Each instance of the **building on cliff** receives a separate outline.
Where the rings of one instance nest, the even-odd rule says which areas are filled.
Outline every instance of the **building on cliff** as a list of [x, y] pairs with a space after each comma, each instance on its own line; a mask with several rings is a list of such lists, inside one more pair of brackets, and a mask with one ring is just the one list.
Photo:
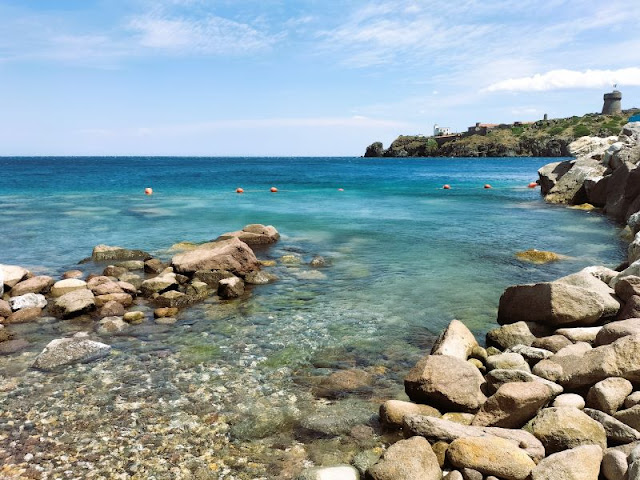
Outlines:
[[622, 96], [621, 92], [617, 90], [614, 90], [610, 93], [606, 93], [603, 98], [604, 102], [602, 110], [602, 115], [613, 115], [620, 114], [622, 111], [621, 102]]
[[435, 124], [434, 127], [433, 131], [433, 135], [434, 137], [451, 135], [452, 132], [450, 127], [441, 127], [437, 124]]

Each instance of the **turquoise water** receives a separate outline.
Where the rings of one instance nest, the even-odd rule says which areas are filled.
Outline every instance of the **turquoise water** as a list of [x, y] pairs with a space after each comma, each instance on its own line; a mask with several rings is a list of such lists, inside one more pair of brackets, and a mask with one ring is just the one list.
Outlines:
[[[195, 413], [178, 403], [165, 412], [170, 419], [187, 411], [201, 421], [213, 408], [228, 428], [218, 431], [223, 454], [236, 459], [234, 448], [254, 448], [243, 455], [262, 467], [251, 468], [228, 461], [228, 472], [211, 478], [274, 478], [273, 471], [285, 469], [277, 452], [290, 452], [291, 445], [304, 445], [306, 465], [349, 460], [359, 444], [352, 436], [309, 437], [300, 422], [315, 411], [342, 405], [344, 411], [375, 410], [382, 399], [402, 397], [402, 377], [453, 317], [464, 321], [481, 338], [494, 323], [500, 294], [506, 286], [517, 283], [550, 280], [593, 264], [616, 266], [625, 251], [616, 226], [598, 214], [544, 204], [537, 190], [525, 188], [548, 158], [462, 159], [260, 158], [1, 158], [0, 215], [0, 263], [23, 265], [39, 273], [57, 275], [77, 265], [99, 243], [142, 249], [169, 260], [172, 245], [181, 241], [202, 242], [250, 223], [273, 224], [283, 235], [278, 245], [257, 252], [259, 258], [279, 261], [271, 270], [281, 279], [277, 283], [253, 288], [247, 298], [226, 304], [211, 300], [182, 313], [173, 327], [138, 326], [128, 336], [101, 339], [113, 345], [118, 354], [96, 365], [73, 368], [63, 374], [43, 374], [25, 370], [48, 340], [77, 330], [92, 331], [93, 325], [69, 321], [16, 327], [17, 332], [32, 343], [26, 351], [0, 364], [0, 372], [21, 379], [22, 397], [15, 392], [15, 417], [28, 416], [23, 400], [35, 385], [93, 382], [96, 377], [126, 375], [122, 366], [160, 373], [125, 381], [117, 396], [132, 402], [168, 389], [169, 377], [186, 378], [209, 389], [208, 407]], [[337, 370], [355, 368], [376, 375], [370, 389], [329, 402], [312, 396], [313, 385]], [[568, 256], [568, 260], [546, 265], [530, 265], [517, 260], [514, 253], [531, 248], [549, 250]], [[115, 397], [99, 382], [82, 402], [91, 405]], [[312, 269], [306, 264], [318, 254], [330, 261], [328, 268]], [[285, 265], [279, 257], [292, 254], [300, 257], [300, 265]], [[190, 390], [174, 380], [178, 398]], [[161, 472], [145, 457], [147, 472]], [[105, 412], [102, 424], [119, 421]], [[153, 187], [154, 195], [144, 196], [144, 187]], [[375, 435], [368, 449], [384, 439]], [[246, 190], [242, 196], [234, 193], [237, 186]], [[90, 273], [91, 263], [79, 267]], [[89, 426], [76, 440], [92, 431]], [[156, 358], [148, 352], [165, 352]]]

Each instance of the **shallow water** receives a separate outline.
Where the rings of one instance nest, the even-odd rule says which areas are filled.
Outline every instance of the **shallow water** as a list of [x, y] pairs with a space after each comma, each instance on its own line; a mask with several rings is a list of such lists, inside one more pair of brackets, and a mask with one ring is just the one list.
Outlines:
[[[106, 360], [47, 375], [26, 369], [48, 340], [76, 331], [93, 331], [91, 322], [64, 321], [11, 327], [32, 343], [25, 352], [0, 359], [1, 392], [0, 446], [15, 464], [32, 451], [31, 472], [53, 471], [51, 478], [239, 478], [290, 478], [305, 465], [350, 462], [358, 452], [377, 453], [386, 438], [370, 417], [384, 398], [402, 398], [402, 377], [431, 344], [434, 336], [455, 317], [465, 322], [481, 338], [494, 323], [500, 293], [509, 284], [553, 279], [592, 264], [616, 265], [624, 254], [617, 227], [596, 213], [545, 205], [536, 190], [525, 188], [548, 158], [484, 159], [234, 158], [1, 158], [3, 181], [0, 187], [0, 263], [17, 264], [54, 276], [72, 268], [99, 243], [143, 249], [168, 260], [171, 245], [183, 241], [202, 242], [249, 223], [273, 224], [283, 235], [278, 245], [257, 252], [260, 259], [278, 259], [283, 255], [298, 255], [302, 263], [269, 268], [281, 280], [270, 285], [254, 287], [245, 299], [222, 303], [212, 299], [182, 313], [177, 324], [165, 328], [151, 324], [134, 327], [130, 336], [101, 338], [114, 347], [114, 355]], [[330, 400], [313, 395], [314, 387], [331, 372], [350, 369], [370, 375], [370, 383], [358, 392]], [[551, 250], [571, 258], [554, 264], [534, 265], [519, 262], [513, 254], [531, 248]], [[306, 264], [317, 254], [331, 261], [328, 268], [312, 269]], [[62, 436], [83, 448], [71, 449], [54, 442]], [[343, 422], [327, 428], [321, 415]], [[28, 437], [43, 436], [47, 442], [29, 445]], [[148, 185], [154, 189], [152, 197], [142, 194]], [[91, 272], [91, 263], [79, 267]], [[244, 195], [233, 193], [241, 185]]]

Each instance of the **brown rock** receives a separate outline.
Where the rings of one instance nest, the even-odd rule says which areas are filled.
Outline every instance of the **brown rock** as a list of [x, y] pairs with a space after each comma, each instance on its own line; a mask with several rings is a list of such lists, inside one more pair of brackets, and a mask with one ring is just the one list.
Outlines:
[[150, 259], [145, 261], [144, 268], [145, 272], [154, 274], [158, 274], [165, 270], [168, 266], [168, 265], [155, 258]]
[[597, 335], [594, 342], [596, 346], [606, 345], [612, 343], [618, 339], [629, 335], [640, 334], [640, 318], [629, 318], [631, 319], [622, 320], [609, 323], [603, 326]]
[[53, 306], [51, 308], [52, 313], [63, 318], [68, 318], [86, 313], [94, 309], [96, 305], [94, 296], [90, 290], [86, 289], [82, 289], [67, 293], [55, 299]]
[[590, 408], [599, 410], [610, 415], [614, 415], [617, 410], [622, 406], [626, 398], [633, 390], [632, 383], [623, 378], [612, 377], [600, 381], [590, 388], [586, 398], [586, 406]]
[[10, 305], [7, 301], [0, 299], [0, 316], [5, 318], [12, 314], [12, 310], [10, 306]]
[[109, 265], [103, 270], [103, 274], [104, 276], [113, 277], [117, 278], [129, 272], [127, 268], [119, 266]]
[[244, 282], [239, 277], [235, 277], [223, 279], [219, 282], [218, 293], [219, 296], [224, 299], [231, 299], [240, 297], [244, 292]]
[[531, 473], [531, 480], [598, 480], [603, 453], [602, 449], [596, 445], [585, 445], [553, 454], [544, 459], [535, 467]]
[[428, 442], [423, 437], [413, 437], [406, 440], [402, 440], [392, 445], [383, 455], [380, 461], [368, 469], [367, 476], [372, 480], [440, 480], [443, 476], [436, 456]]
[[122, 289], [117, 282], [111, 281], [105, 281], [91, 288], [92, 292], [97, 296], [106, 295], [117, 293], [123, 293]]
[[14, 339], [0, 343], [0, 355], [9, 355], [25, 349], [25, 348], [29, 346], [29, 342], [23, 339]]
[[457, 320], [452, 320], [447, 328], [440, 335], [433, 346], [431, 352], [432, 355], [446, 355], [458, 358], [462, 360], [467, 360], [474, 347], [478, 347], [478, 343], [471, 331], [461, 322]]
[[441, 413], [436, 409], [427, 405], [423, 405], [399, 400], [388, 400], [382, 404], [379, 411], [381, 420], [384, 425], [401, 428], [403, 424], [404, 416], [411, 414], [441, 417]]
[[124, 314], [123, 319], [126, 322], [130, 324], [138, 324], [143, 323], [146, 317], [145, 313], [141, 311], [131, 311]]
[[109, 302], [114, 301], [119, 303], [126, 307], [133, 305], [133, 299], [130, 294], [122, 293], [112, 293], [110, 294], [100, 295], [95, 297], [95, 305], [99, 308]]
[[246, 243], [248, 245], [262, 245], [275, 243], [279, 240], [280, 236], [277, 230], [272, 226], [266, 226], [259, 224], [252, 224], [244, 227], [241, 231], [231, 232], [222, 235], [216, 240], [226, 240], [235, 237]]
[[27, 323], [35, 320], [42, 314], [42, 309], [35, 307], [21, 309], [13, 313], [7, 317], [4, 323], [9, 324]]
[[488, 346], [496, 346], [501, 349], [506, 349], [518, 345], [523, 345], [530, 346], [535, 339], [526, 322], [522, 321], [506, 325], [490, 330], [486, 335], [486, 341]]
[[538, 348], [542, 348], [550, 351], [554, 353], [558, 352], [561, 349], [573, 343], [563, 335], [552, 335], [536, 339], [532, 342], [531, 346]]
[[35, 276], [25, 280], [24, 280], [16, 284], [11, 290], [11, 296], [18, 296], [30, 293], [37, 293], [46, 294], [50, 289], [54, 282], [53, 278], [48, 276]]
[[137, 287], [132, 284], [128, 282], [124, 281], [118, 281], [117, 284], [121, 289], [124, 292], [129, 294], [133, 296], [137, 293]]
[[113, 301], [109, 301], [102, 306], [99, 311], [99, 317], [119, 317], [123, 316], [125, 312], [125, 308], [122, 304], [112, 300]]
[[154, 310], [154, 317], [156, 318], [171, 317], [176, 317], [179, 312], [178, 308], [165, 307], [161, 307]]
[[624, 320], [632, 318], [640, 318], [640, 296], [636, 295], [632, 295], [627, 301], [619, 312], [617, 316], [617, 320]]
[[201, 281], [205, 283], [212, 289], [216, 291], [218, 290], [220, 280], [227, 278], [232, 278], [234, 275], [230, 272], [222, 270], [212, 270], [210, 271], [200, 270], [195, 272], [194, 279]]
[[313, 394], [319, 397], [331, 398], [332, 399], [343, 397], [348, 393], [358, 392], [369, 388], [373, 382], [373, 376], [365, 371], [357, 369], [349, 369], [335, 372], [323, 378], [319, 384], [313, 390]]
[[172, 264], [176, 272], [184, 274], [191, 274], [199, 270], [226, 270], [238, 275], [243, 276], [253, 271], [260, 269], [260, 265], [252, 250], [247, 245], [247, 244], [236, 238], [208, 243], [199, 246], [193, 250], [181, 254], [175, 255], [172, 259]]
[[69, 270], [71, 271], [67, 271], [62, 274], [62, 279], [81, 279], [84, 275], [82, 271], [78, 270]]
[[615, 293], [623, 302], [627, 302], [632, 296], [640, 296], [640, 277], [633, 275], [629, 275], [631, 276], [624, 277], [615, 284]]

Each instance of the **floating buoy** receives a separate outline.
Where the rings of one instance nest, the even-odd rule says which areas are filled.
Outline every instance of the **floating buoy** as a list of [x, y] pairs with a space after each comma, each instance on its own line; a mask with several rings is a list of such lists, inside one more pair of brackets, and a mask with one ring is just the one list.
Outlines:
[[275, 187], [271, 187], [270, 190], [270, 192], [275, 193], [279, 192], [277, 191], [279, 190]]
[[153, 192], [152, 188], [148, 187], [144, 189], [145, 196], [146, 195], [152, 195], [153, 193]]
[[489, 184], [485, 184], [483, 188], [486, 189], [490, 189], [493, 187]]
[[528, 188], [535, 188], [539, 185], [535, 182], [532, 182], [528, 184]]
[[339, 189], [337, 190], [341, 192], [345, 190], [342, 188], [337, 188]]
[[446, 190], [452, 189], [450, 188], [452, 187], [448, 184], [444, 184], [442, 188]]
[[244, 192], [243, 188], [237, 188], [236, 191], [236, 193], [240, 194], [244, 193]]

